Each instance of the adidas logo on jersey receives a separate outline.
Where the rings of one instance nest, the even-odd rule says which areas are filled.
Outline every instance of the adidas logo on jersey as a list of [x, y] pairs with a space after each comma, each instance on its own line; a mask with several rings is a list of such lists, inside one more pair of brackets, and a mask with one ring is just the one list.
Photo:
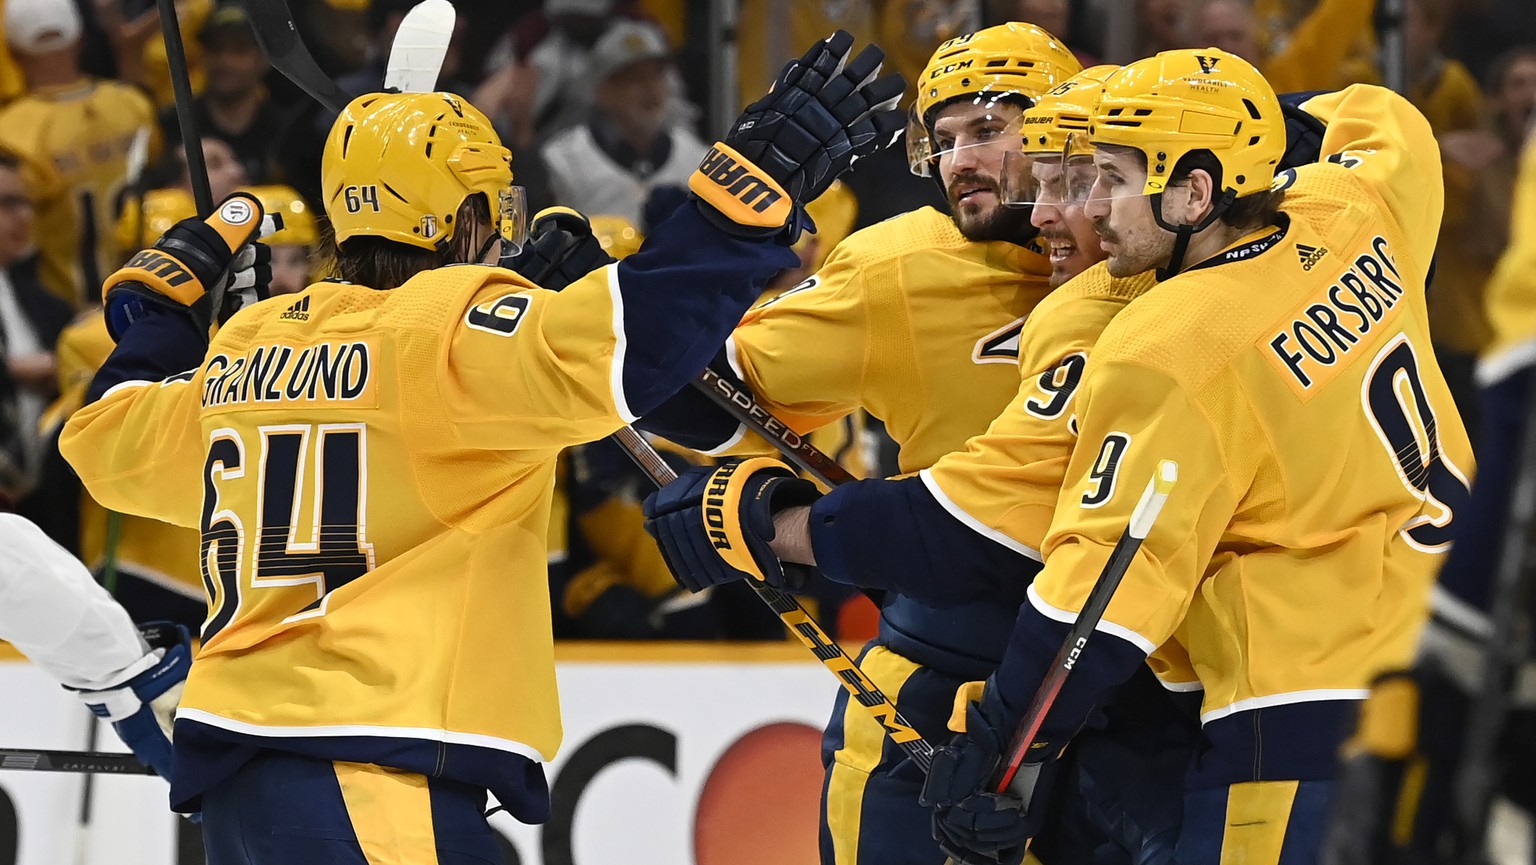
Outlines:
[[1303, 271], [1310, 271], [1329, 251], [1325, 248], [1314, 247], [1304, 244], [1297, 243], [1297, 251]]
[[309, 321], [310, 315], [310, 297], [307, 295], [298, 300], [283, 313], [279, 316], [279, 320]]

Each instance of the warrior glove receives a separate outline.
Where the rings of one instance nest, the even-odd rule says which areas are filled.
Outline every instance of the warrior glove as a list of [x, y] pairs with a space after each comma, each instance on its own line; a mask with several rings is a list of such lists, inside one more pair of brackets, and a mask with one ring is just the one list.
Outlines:
[[[281, 228], [281, 216], [265, 214], [258, 200], [248, 193], [236, 192], [227, 197], [207, 219], [192, 217], [174, 224], [151, 248], [140, 251], [104, 282], [103, 290], [106, 324], [114, 340], [136, 321], [149, 314], [149, 305], [187, 310], [205, 331], [216, 317], [221, 324], [242, 307], [266, 298], [271, 280], [270, 249], [256, 240]], [[218, 310], [212, 309], [210, 297], [223, 289], [223, 299]]]
[[710, 149], [688, 183], [707, 217], [725, 232], [745, 238], [779, 238], [786, 246], [794, 242], [809, 221], [803, 207], [819, 196], [858, 159], [893, 143], [905, 123], [896, 106], [906, 86], [900, 75], [879, 76], [885, 55], [872, 44], [850, 61], [854, 38], [841, 29], [784, 67], [767, 95], [747, 107], [725, 138]]
[[719, 466], [703, 466], [690, 469], [676, 480], [647, 497], [643, 505], [646, 531], [657, 540], [667, 565], [680, 584], [692, 591], [749, 578], [781, 590], [796, 591], [804, 587], [807, 567], [779, 562], [770, 545], [775, 536], [774, 514], [783, 509], [812, 503], [821, 496], [814, 484], [795, 475], [786, 464], [767, 458], [755, 458]]

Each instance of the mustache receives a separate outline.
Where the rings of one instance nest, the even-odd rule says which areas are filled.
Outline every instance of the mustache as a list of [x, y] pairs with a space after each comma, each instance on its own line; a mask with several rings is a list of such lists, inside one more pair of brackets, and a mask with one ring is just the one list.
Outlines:
[[1118, 241], [1118, 235], [1101, 222], [1094, 222], [1093, 229], [1100, 238], [1107, 241], [1114, 242]]
[[951, 203], [958, 203], [957, 188], [964, 185], [971, 185], [985, 188], [995, 193], [999, 192], [999, 183], [995, 179], [976, 172], [969, 172], [962, 174], [956, 175], [949, 184], [946, 191]]
[[1064, 225], [1056, 223], [1051, 223], [1039, 228], [1039, 237], [1045, 240], [1064, 241], [1074, 241], [1075, 239], [1070, 230]]

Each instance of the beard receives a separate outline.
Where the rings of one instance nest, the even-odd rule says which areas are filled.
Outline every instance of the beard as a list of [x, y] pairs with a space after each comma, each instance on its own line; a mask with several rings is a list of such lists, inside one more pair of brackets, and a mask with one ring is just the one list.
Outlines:
[[1153, 229], [1129, 240], [1100, 223], [1095, 225], [1095, 231], [1101, 239], [1115, 244], [1116, 248], [1108, 253], [1107, 266], [1111, 275], [1118, 278], [1132, 276], [1166, 265], [1172, 254], [1175, 237], [1171, 232]]
[[[1032, 241], [1038, 230], [1030, 223], [1030, 207], [1014, 207], [1003, 205], [1001, 191], [998, 182], [979, 174], [972, 173], [957, 176], [951, 181], [946, 191], [946, 196], [954, 223], [964, 237], [972, 242], [1004, 241], [1022, 245]], [[990, 207], [969, 205], [959, 200], [955, 190], [962, 186], [982, 186], [992, 194], [994, 202]]]

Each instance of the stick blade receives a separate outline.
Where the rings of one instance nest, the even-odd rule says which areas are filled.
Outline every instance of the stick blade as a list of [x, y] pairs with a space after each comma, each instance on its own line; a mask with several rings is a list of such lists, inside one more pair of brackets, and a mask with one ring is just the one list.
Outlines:
[[423, 0], [408, 12], [399, 27], [392, 46], [387, 66], [384, 84], [386, 89], [409, 93], [431, 92], [435, 90], [456, 21], [456, 11], [449, 0]]

